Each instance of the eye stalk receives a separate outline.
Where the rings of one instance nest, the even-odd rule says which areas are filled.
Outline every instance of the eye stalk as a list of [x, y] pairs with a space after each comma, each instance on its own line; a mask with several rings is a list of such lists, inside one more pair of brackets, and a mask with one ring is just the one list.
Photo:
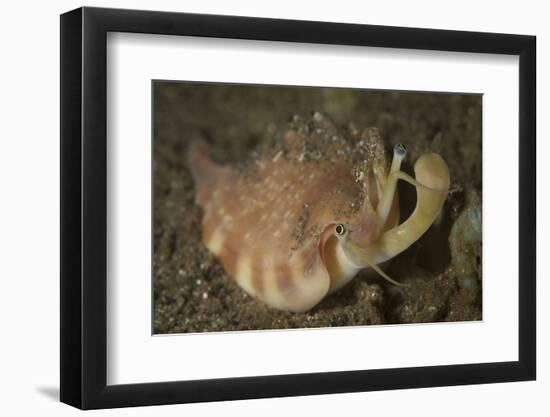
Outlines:
[[337, 224], [334, 230], [337, 237], [343, 237], [347, 234], [347, 230], [345, 225], [341, 223], [339, 224]]

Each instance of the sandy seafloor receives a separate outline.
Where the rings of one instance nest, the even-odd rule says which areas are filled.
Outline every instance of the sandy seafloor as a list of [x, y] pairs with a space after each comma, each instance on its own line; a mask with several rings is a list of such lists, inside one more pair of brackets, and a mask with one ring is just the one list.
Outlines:
[[[154, 223], [153, 287], [154, 291], [154, 334], [259, 329], [269, 329], [478, 320], [482, 318], [481, 235], [481, 95], [415, 93], [341, 89], [267, 87], [154, 81], [153, 143]], [[422, 238], [386, 266], [387, 272], [396, 279], [408, 283], [411, 287], [397, 287], [365, 270], [341, 290], [326, 298], [308, 312], [298, 314], [276, 310], [249, 296], [233, 281], [201, 242], [201, 209], [194, 204], [195, 188], [186, 164], [186, 151], [190, 142], [199, 138], [211, 143], [215, 161], [226, 163], [238, 163], [247, 158], [253, 148], [264, 143], [273, 144], [287, 129], [292, 120], [311, 126], [313, 112], [322, 112], [344, 133], [351, 122], [356, 128], [377, 127], [385, 141], [389, 158], [394, 144], [402, 141], [410, 149], [403, 169], [411, 174], [414, 161], [424, 152], [435, 151], [440, 153], [450, 166], [451, 190], [440, 219]], [[401, 219], [405, 219], [414, 207], [415, 192], [413, 187], [400, 183]]]

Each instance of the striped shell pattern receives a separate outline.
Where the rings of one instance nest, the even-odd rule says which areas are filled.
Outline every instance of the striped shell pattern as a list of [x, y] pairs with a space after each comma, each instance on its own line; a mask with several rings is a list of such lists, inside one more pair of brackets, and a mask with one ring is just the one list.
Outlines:
[[376, 129], [365, 130], [355, 144], [336, 141], [325, 149], [322, 158], [306, 158], [303, 151], [307, 144], [303, 134], [291, 129], [286, 134], [283, 139], [285, 145], [276, 152], [243, 166], [222, 165], [210, 160], [208, 147], [202, 142], [193, 143], [189, 152], [189, 166], [196, 185], [196, 202], [203, 210], [202, 235], [205, 245], [218, 258], [226, 272], [249, 294], [275, 308], [296, 312], [309, 310], [328, 294], [340, 288], [352, 279], [361, 267], [346, 261], [335, 233], [335, 227], [340, 224], [350, 225], [356, 241], [366, 247], [383, 232], [396, 226], [399, 221], [398, 195], [392, 196], [391, 208], [382, 223], [376, 215], [377, 204], [382, 195], [390, 167], [385, 158], [385, 152]]

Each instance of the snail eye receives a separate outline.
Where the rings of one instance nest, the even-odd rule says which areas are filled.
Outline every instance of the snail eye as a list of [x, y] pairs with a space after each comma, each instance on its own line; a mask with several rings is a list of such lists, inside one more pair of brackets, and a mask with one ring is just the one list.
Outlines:
[[407, 149], [405, 145], [401, 143], [399, 143], [395, 145], [394, 150], [395, 154], [400, 155], [398, 156], [404, 157], [407, 153]]
[[342, 224], [337, 224], [335, 228], [335, 232], [337, 236], [344, 236], [346, 232], [346, 227]]

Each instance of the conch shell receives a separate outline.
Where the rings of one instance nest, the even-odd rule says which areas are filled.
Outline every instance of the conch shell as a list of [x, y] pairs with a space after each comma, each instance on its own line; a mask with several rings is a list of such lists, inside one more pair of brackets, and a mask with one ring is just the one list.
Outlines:
[[[244, 168], [218, 164], [210, 160], [208, 148], [204, 142], [194, 142], [189, 149], [189, 166], [196, 185], [196, 203], [203, 209], [202, 236], [205, 245], [219, 260], [228, 274], [249, 294], [275, 308], [295, 312], [308, 311], [327, 295], [345, 285], [363, 268], [372, 268], [387, 279], [396, 283], [377, 266], [404, 251], [428, 229], [440, 211], [449, 189], [449, 172], [445, 161], [436, 153], [422, 155], [415, 164], [415, 180], [400, 170], [401, 161], [407, 153], [403, 145], [395, 146], [391, 165], [386, 162], [384, 151], [376, 129], [367, 129], [362, 136], [361, 151], [353, 149], [354, 158], [342, 157], [344, 145], [340, 144], [330, 149], [331, 158], [304, 158], [306, 137], [292, 129], [284, 137], [285, 147], [269, 157], [257, 160]], [[400, 178], [416, 186], [417, 202], [415, 210], [405, 222], [399, 225], [399, 207], [396, 185]]]

